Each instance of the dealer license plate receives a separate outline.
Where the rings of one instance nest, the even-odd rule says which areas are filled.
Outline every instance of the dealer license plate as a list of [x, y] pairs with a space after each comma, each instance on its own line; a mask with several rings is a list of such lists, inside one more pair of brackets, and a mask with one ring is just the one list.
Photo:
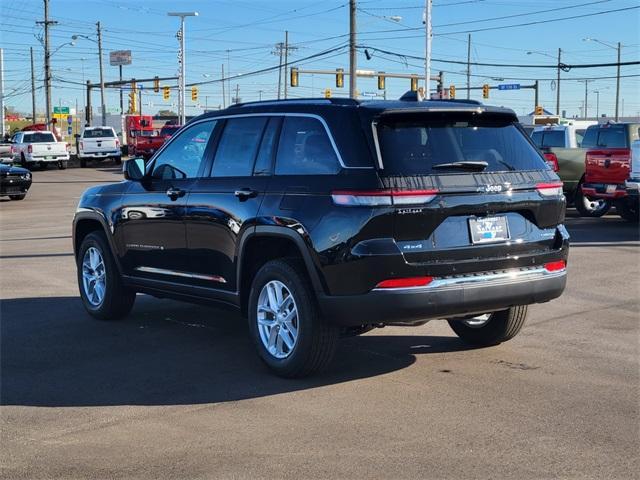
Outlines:
[[506, 216], [489, 216], [491, 217], [475, 218], [470, 218], [469, 221], [472, 243], [477, 244], [504, 241], [510, 239], [507, 220]]
[[616, 189], [617, 189], [617, 185], [613, 184], [610, 184], [606, 186], [606, 193], [611, 194], [611, 193], [615, 193]]

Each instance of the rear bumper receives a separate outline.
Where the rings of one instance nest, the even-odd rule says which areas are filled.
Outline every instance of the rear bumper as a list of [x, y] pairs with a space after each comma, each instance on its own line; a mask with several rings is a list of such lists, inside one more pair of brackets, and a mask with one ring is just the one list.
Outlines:
[[625, 182], [625, 186], [628, 194], [631, 195], [635, 195], [637, 196], [640, 192], [640, 178], [633, 177], [635, 178], [631, 178]]
[[[615, 199], [624, 197], [628, 194], [624, 184], [589, 183], [582, 184], [582, 191], [584, 195], [594, 198], [600, 198]], [[615, 190], [608, 188], [615, 185]]]
[[560, 296], [566, 286], [566, 270], [550, 272], [541, 267], [437, 279], [425, 287], [390, 289], [376, 289], [364, 295], [346, 296], [319, 296], [319, 302], [325, 318], [338, 325], [351, 326], [385, 323], [402, 323], [411, 324], [431, 319], [446, 318], [497, 311], [514, 306], [546, 302]]
[[25, 159], [27, 163], [49, 163], [63, 161], [68, 161], [70, 157], [68, 153], [64, 155], [62, 154], [56, 154], [44, 156], [40, 156], [26, 155]]
[[118, 149], [113, 151], [103, 152], [80, 152], [79, 158], [88, 159], [103, 159], [115, 157], [120, 157], [121, 153]]

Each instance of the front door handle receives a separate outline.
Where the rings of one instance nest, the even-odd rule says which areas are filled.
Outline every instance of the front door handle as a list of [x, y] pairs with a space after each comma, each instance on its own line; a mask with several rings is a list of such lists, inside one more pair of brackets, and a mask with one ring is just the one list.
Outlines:
[[183, 190], [178, 188], [172, 187], [168, 187], [170, 188], [166, 191], [166, 195], [173, 201], [177, 200], [179, 198], [184, 196], [186, 192]]
[[239, 198], [241, 200], [245, 200], [249, 198], [255, 197], [257, 195], [257, 191], [247, 188], [244, 188], [237, 190], [234, 192], [235, 196]]

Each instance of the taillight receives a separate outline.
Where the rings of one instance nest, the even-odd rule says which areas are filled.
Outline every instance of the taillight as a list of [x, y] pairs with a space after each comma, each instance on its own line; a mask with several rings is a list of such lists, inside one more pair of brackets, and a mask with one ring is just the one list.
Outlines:
[[118, 138], [117, 140], [116, 138], [115, 143], [116, 148], [119, 148], [120, 146], [120, 142]]
[[543, 265], [546, 271], [553, 272], [560, 271], [566, 269], [566, 261], [562, 260], [557, 261], [549, 262]]
[[436, 196], [439, 190], [387, 190], [359, 191], [334, 191], [331, 193], [334, 204], [345, 206], [382, 206], [401, 205], [424, 204], [431, 202]]
[[550, 153], [545, 153], [544, 156], [546, 160], [546, 162], [552, 169], [555, 172], [559, 171], [559, 166], [557, 157], [555, 153], [554, 153], [548, 152]]
[[539, 183], [536, 185], [536, 189], [541, 195], [546, 196], [558, 196], [562, 194], [563, 190], [563, 182], [553, 182], [551, 183]]
[[377, 284], [375, 288], [383, 289], [396, 288], [401, 288], [422, 287], [427, 285], [432, 282], [434, 278], [430, 276], [425, 276], [419, 277], [398, 278], [385, 280]]
[[70, 152], [70, 150], [71, 148], [69, 143], [67, 143], [66, 146], [66, 151], [69, 152]]
[[33, 152], [33, 148], [32, 144], [28, 144], [27, 151], [28, 153], [32, 153]]
[[82, 151], [84, 148], [83, 143], [81, 140], [79, 143], [79, 147]]

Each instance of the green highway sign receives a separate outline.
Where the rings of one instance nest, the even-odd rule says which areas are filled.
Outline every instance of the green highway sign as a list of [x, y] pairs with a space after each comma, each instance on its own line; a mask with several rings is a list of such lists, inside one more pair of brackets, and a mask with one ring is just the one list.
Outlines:
[[53, 112], [55, 114], [63, 114], [67, 115], [70, 113], [69, 108], [70, 107], [65, 107], [57, 106], [59, 107], [54, 107]]

